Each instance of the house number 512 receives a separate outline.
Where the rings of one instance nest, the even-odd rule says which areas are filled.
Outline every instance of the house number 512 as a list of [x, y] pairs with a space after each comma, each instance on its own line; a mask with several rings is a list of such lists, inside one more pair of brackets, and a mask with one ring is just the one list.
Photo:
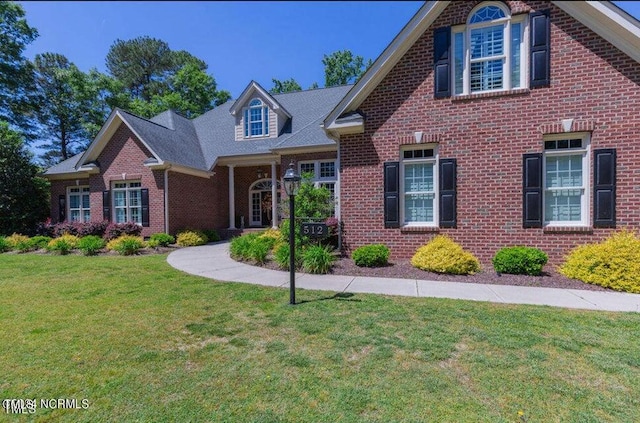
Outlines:
[[302, 235], [307, 236], [314, 238], [323, 238], [327, 236], [327, 225], [323, 223], [302, 223], [301, 229]]

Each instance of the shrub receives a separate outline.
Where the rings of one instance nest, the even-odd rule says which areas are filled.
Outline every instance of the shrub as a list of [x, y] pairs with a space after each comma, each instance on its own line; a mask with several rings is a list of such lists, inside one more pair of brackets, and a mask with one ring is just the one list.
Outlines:
[[[274, 247], [274, 260], [277, 264], [282, 270], [289, 270], [289, 263], [290, 259], [289, 255], [290, 249], [288, 243], [281, 243]], [[302, 265], [302, 253], [300, 249], [296, 249], [294, 258], [295, 262], [295, 267], [298, 268]]]
[[390, 252], [389, 248], [381, 244], [374, 244], [372, 245], [368, 245], [362, 246], [354, 250], [352, 254], [352, 258], [357, 266], [366, 267], [378, 267], [387, 265]]
[[251, 257], [251, 249], [254, 240], [258, 238], [259, 235], [255, 233], [249, 233], [232, 239], [230, 245], [230, 252], [232, 257], [239, 260], [249, 260]]
[[565, 276], [583, 281], [587, 283], [598, 285], [620, 291], [640, 293], [640, 239], [631, 231], [624, 230], [615, 233], [600, 243], [589, 244], [576, 247], [567, 256], [564, 263], [559, 267], [559, 272]]
[[177, 245], [182, 247], [195, 246], [203, 245], [207, 243], [207, 236], [200, 231], [192, 230], [186, 230], [178, 233], [176, 241]]
[[38, 235], [36, 236], [35, 236], [30, 239], [30, 243], [33, 249], [46, 249], [48, 244], [52, 239], [52, 238], [48, 236]]
[[478, 259], [470, 253], [463, 250], [461, 246], [445, 235], [439, 235], [425, 245], [419, 248], [410, 261], [413, 266], [422, 270], [430, 271], [439, 273], [456, 274], [471, 274], [480, 270], [480, 265]]
[[36, 225], [35, 234], [38, 235], [43, 236], [52, 237], [54, 236], [53, 232], [54, 228], [54, 226], [51, 222], [51, 218], [47, 218], [46, 221], [39, 223]]
[[268, 238], [272, 239], [276, 242], [283, 240], [283, 236], [281, 230], [277, 229], [270, 228], [263, 232], [258, 236], [261, 238]]
[[206, 237], [209, 243], [210, 242], [215, 242], [220, 241], [220, 237], [216, 230], [212, 229], [207, 229], [209, 230], [203, 230], [202, 232]]
[[77, 247], [79, 239], [76, 235], [66, 234], [53, 239], [48, 243], [47, 248], [50, 251], [59, 253], [64, 256]]
[[96, 255], [101, 249], [105, 247], [105, 242], [102, 237], [95, 235], [89, 235], [80, 239], [77, 246], [82, 252], [85, 256], [89, 256]]
[[5, 237], [0, 236], [0, 253], [2, 253], [10, 250], [11, 248], [8, 242]]
[[78, 228], [78, 236], [82, 237], [91, 235], [95, 236], [104, 237], [105, 232], [109, 225], [109, 221], [103, 221], [99, 222], [89, 222], [80, 224]]
[[62, 223], [55, 224], [52, 229], [52, 234], [54, 238], [60, 237], [66, 234], [78, 236], [80, 228], [80, 224], [75, 222], [60, 222]]
[[171, 244], [175, 243], [175, 238], [169, 234], [163, 233], [156, 233], [151, 235], [148, 244], [151, 247], [155, 248], [159, 246], [166, 247]]
[[31, 245], [29, 237], [21, 234], [14, 233], [10, 236], [6, 238], [11, 250], [16, 250], [22, 252], [26, 252], [32, 249], [32, 245]]
[[117, 251], [121, 255], [132, 255], [137, 253], [140, 249], [145, 247], [145, 243], [142, 238], [138, 236], [128, 235], [124, 235], [112, 240], [107, 243], [107, 249], [113, 251]]
[[248, 254], [249, 258], [255, 261], [259, 264], [264, 264], [266, 261], [268, 255], [276, 241], [274, 238], [264, 237], [259, 236], [254, 238], [251, 242], [249, 247]]
[[104, 238], [108, 241], [119, 238], [123, 235], [128, 235], [132, 236], [137, 237], [141, 234], [142, 228], [141, 226], [133, 222], [129, 222], [125, 223], [113, 223], [109, 224], [105, 230], [104, 234]]
[[306, 248], [302, 253], [302, 267], [305, 272], [317, 274], [327, 274], [331, 268], [335, 258], [330, 247], [324, 246], [313, 245]]
[[492, 260], [494, 268], [497, 273], [536, 275], [540, 275], [544, 266], [548, 260], [547, 254], [536, 248], [521, 246], [514, 246], [500, 249], [495, 255]]

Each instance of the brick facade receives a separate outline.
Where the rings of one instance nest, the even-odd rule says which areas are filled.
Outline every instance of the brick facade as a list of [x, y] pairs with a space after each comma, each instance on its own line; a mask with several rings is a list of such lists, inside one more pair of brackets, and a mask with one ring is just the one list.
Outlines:
[[[343, 239], [346, 252], [364, 244], [383, 243], [390, 247], [393, 257], [410, 257], [416, 249], [439, 233], [451, 236], [487, 264], [498, 249], [510, 245], [526, 245], [540, 248], [549, 254], [551, 262], [558, 263], [567, 251], [578, 244], [600, 240], [614, 229], [589, 228], [579, 231], [535, 228], [523, 229], [522, 154], [543, 152], [543, 134], [562, 132], [562, 119], [574, 119], [572, 131], [590, 131], [592, 149], [617, 148], [617, 227], [638, 227], [640, 223], [640, 147], [640, 65], [558, 8], [547, 2], [506, 1], [513, 14], [547, 9], [551, 11], [551, 83], [549, 87], [521, 89], [508, 93], [434, 99], [433, 55], [433, 28], [465, 23], [470, 10], [479, 2], [452, 2], [359, 107], [365, 118], [365, 133], [342, 136], [340, 142], [341, 172], [341, 213], [345, 231]], [[437, 142], [440, 158], [457, 158], [457, 228], [413, 231], [398, 229], [385, 229], [383, 213], [383, 163], [400, 159], [400, 145], [414, 142], [413, 133], [421, 130], [427, 142]], [[593, 166], [588, 175], [593, 188]], [[593, 193], [589, 191], [590, 205], [593, 209]]]

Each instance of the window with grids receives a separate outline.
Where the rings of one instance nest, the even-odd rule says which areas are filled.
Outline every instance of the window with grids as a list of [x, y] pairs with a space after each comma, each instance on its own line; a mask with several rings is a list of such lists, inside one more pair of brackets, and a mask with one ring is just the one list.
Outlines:
[[588, 223], [588, 194], [587, 189], [588, 175], [587, 142], [586, 138], [576, 138], [572, 139], [545, 140], [544, 167], [544, 220], [546, 225], [580, 225]]
[[269, 136], [269, 108], [259, 99], [254, 99], [249, 103], [249, 107], [244, 112], [244, 133], [245, 137], [264, 136]]
[[511, 17], [508, 9], [503, 4], [493, 4], [489, 3], [481, 6], [470, 14], [467, 25], [454, 27], [452, 32], [454, 87], [456, 95], [495, 91], [508, 90], [523, 87], [525, 79], [526, 60], [525, 47], [525, 15], [517, 17]]
[[121, 223], [132, 222], [142, 224], [142, 207], [141, 182], [117, 182], [113, 184], [113, 197], [114, 219], [115, 223]]
[[71, 187], [68, 189], [69, 219], [70, 222], [90, 222], [91, 218], [90, 213], [90, 190], [88, 186], [83, 187]]
[[316, 187], [326, 187], [331, 193], [331, 201], [335, 202], [336, 198], [336, 185], [337, 181], [336, 164], [335, 160], [317, 160], [319, 161], [301, 162], [299, 165], [299, 170], [301, 175], [307, 175], [311, 177]]
[[402, 193], [403, 199], [401, 200], [403, 221], [405, 225], [436, 225], [436, 193], [435, 189], [436, 185], [436, 160], [433, 148], [421, 148], [419, 149], [403, 150], [402, 155], [401, 167]]

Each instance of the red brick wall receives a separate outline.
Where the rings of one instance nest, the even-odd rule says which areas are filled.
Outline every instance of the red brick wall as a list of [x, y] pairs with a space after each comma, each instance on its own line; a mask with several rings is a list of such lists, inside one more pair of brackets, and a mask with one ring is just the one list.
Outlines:
[[[617, 226], [639, 228], [640, 215], [640, 65], [556, 7], [546, 2], [507, 2], [514, 13], [551, 9], [551, 87], [526, 90], [516, 95], [502, 95], [461, 100], [433, 98], [433, 29], [465, 22], [468, 13], [478, 2], [452, 2], [431, 28], [426, 31], [360, 107], [365, 117], [365, 134], [343, 136], [341, 140], [341, 207], [345, 228], [344, 240], [347, 251], [364, 244], [382, 242], [390, 246], [393, 257], [410, 257], [418, 247], [440, 233], [449, 235], [480, 258], [487, 266], [498, 248], [509, 245], [520, 244], [538, 247], [548, 253], [552, 262], [558, 263], [566, 252], [575, 245], [601, 239], [610, 233], [612, 229], [593, 229], [586, 233], [555, 233], [541, 229], [522, 229], [522, 154], [543, 151], [543, 133], [558, 128], [562, 119], [575, 118], [574, 131], [578, 126], [592, 130], [591, 148], [617, 148]], [[457, 181], [458, 219], [457, 228], [428, 232], [409, 232], [398, 229], [385, 229], [383, 214], [383, 162], [399, 160], [400, 144], [409, 142], [415, 131], [423, 131], [428, 139], [438, 141], [440, 158], [456, 158], [458, 166]]]
[[169, 233], [174, 234], [183, 229], [219, 229], [228, 227], [228, 208], [227, 204], [228, 194], [227, 171], [226, 167], [216, 167], [214, 176], [210, 178], [205, 178], [169, 171]]

